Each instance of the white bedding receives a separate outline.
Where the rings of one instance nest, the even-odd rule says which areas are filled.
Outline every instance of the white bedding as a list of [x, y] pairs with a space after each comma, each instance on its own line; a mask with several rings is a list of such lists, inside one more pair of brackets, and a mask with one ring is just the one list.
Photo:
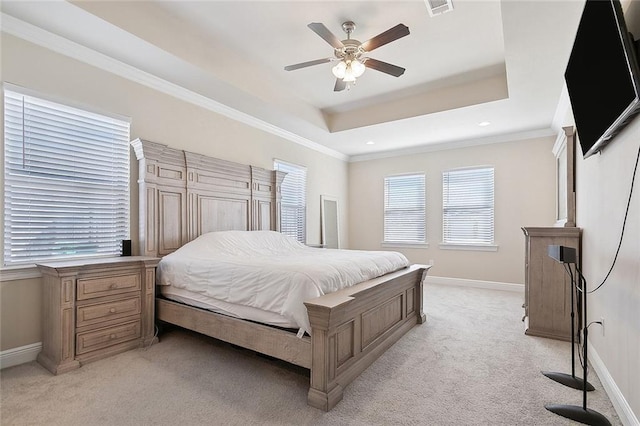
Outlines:
[[229, 303], [248, 306], [283, 316], [304, 331], [311, 332], [304, 301], [407, 267], [409, 263], [406, 257], [400, 253], [387, 251], [368, 251], [310, 248], [283, 234], [272, 231], [224, 231], [204, 234], [161, 260], [158, 266], [158, 285], [168, 285]]

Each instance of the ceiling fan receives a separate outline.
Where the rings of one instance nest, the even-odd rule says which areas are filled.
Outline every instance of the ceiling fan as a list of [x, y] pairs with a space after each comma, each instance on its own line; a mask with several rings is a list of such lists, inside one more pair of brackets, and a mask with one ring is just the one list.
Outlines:
[[359, 41], [351, 38], [351, 33], [355, 30], [356, 26], [354, 22], [348, 21], [341, 25], [347, 35], [347, 39], [340, 41], [323, 23], [309, 23], [308, 27], [331, 45], [334, 49], [334, 56], [287, 66], [283, 69], [290, 71], [302, 68], [334, 61], [340, 61], [331, 69], [336, 79], [334, 91], [340, 91], [350, 88], [350, 83], [355, 84], [356, 79], [362, 75], [367, 67], [397, 77], [401, 76], [405, 72], [405, 68], [371, 58], [366, 56], [370, 51], [410, 34], [408, 27], [403, 24], [399, 24], [380, 34], [364, 42]]

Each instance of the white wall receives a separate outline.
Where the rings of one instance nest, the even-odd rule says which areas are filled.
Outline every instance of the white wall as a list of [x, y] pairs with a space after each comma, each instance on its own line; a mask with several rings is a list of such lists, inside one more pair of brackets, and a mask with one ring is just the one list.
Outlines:
[[[348, 246], [347, 202], [347, 180], [348, 162], [323, 154], [194, 105], [109, 73], [9, 35], [2, 33], [1, 46], [2, 81], [34, 90], [57, 101], [104, 112], [131, 117], [131, 139], [140, 138], [166, 144], [172, 147], [223, 159], [272, 169], [274, 158], [307, 166], [307, 239], [309, 243], [320, 243], [320, 194], [330, 195], [340, 200], [341, 242]], [[0, 350], [6, 350], [41, 341], [40, 318], [41, 307], [40, 292], [40, 280], [36, 279], [1, 281], [1, 309]], [[131, 233], [135, 253], [138, 237], [138, 211], [137, 163], [132, 152], [131, 195], [132, 202]]]
[[[600, 289], [588, 295], [588, 311], [589, 321], [605, 320], [604, 335], [597, 323], [589, 328], [589, 340], [637, 418], [640, 418], [640, 176], [636, 176], [633, 194], [629, 208], [622, 244], [613, 270]], [[583, 229], [582, 246], [582, 269], [587, 281], [587, 288], [592, 290], [603, 282], [614, 260], [620, 239], [632, 181], [633, 170], [640, 146], [640, 117], [636, 119], [608, 144], [602, 153], [583, 159], [579, 148], [576, 163], [577, 225]]]
[[[434, 276], [520, 284], [524, 284], [524, 257], [525, 241], [521, 227], [538, 226], [553, 226], [555, 219], [555, 158], [551, 152], [556, 138], [542, 138], [423, 153], [397, 157], [351, 163], [349, 171], [349, 236], [352, 248], [361, 249], [380, 250], [383, 237], [383, 180], [386, 175], [419, 172], [426, 174], [427, 217], [427, 237], [429, 245], [427, 249], [400, 249], [413, 263], [435, 263], [428, 275]], [[495, 252], [439, 249], [442, 238], [442, 172], [447, 169], [490, 164], [495, 168], [495, 239], [499, 249]]]
[[[604, 332], [597, 323], [588, 328], [592, 352], [598, 356], [592, 360], [601, 363], [601, 379], [608, 380], [609, 392], [618, 412], [625, 421], [632, 424], [640, 419], [640, 169], [635, 178], [635, 186], [627, 214], [627, 208], [632, 182], [633, 169], [640, 149], [640, 117], [636, 117], [628, 126], [609, 143], [601, 153], [583, 160], [580, 147], [576, 146], [576, 226], [583, 228], [582, 245], [582, 269], [587, 281], [587, 288], [592, 291], [603, 282], [611, 269], [610, 274], [600, 289], [588, 295], [588, 322], [605, 320]], [[637, 39], [640, 34], [640, 1], [623, 1], [626, 22], [629, 30]], [[620, 242], [625, 213], [627, 218], [624, 234], [615, 265], [611, 270]], [[573, 119], [570, 109], [563, 124], [573, 125]]]

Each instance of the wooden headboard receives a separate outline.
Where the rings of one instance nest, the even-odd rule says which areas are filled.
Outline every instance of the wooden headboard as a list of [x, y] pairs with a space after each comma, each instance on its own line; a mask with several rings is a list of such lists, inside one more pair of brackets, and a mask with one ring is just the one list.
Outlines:
[[139, 163], [139, 251], [142, 256], [161, 256], [171, 253], [186, 243], [207, 232], [229, 230], [280, 230], [281, 186], [285, 173], [218, 159], [171, 148], [166, 145], [139, 139], [131, 142]]

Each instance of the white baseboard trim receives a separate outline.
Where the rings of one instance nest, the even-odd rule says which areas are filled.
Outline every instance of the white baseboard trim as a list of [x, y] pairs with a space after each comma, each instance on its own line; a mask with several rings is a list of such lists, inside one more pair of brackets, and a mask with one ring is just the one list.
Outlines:
[[42, 342], [32, 344], [10, 349], [0, 352], [0, 369], [6, 368], [25, 363], [36, 360], [37, 356], [42, 349]]
[[589, 362], [595, 371], [612, 403], [623, 425], [628, 426], [640, 426], [640, 422], [638, 418], [634, 413], [627, 401], [610, 374], [604, 363], [594, 348], [593, 345], [589, 344], [588, 349]]
[[451, 285], [498, 290], [524, 293], [524, 284], [507, 283], [488, 281], [473, 280], [456, 278], [429, 276], [428, 274], [425, 281], [426, 285], [431, 283], [436, 284]]

